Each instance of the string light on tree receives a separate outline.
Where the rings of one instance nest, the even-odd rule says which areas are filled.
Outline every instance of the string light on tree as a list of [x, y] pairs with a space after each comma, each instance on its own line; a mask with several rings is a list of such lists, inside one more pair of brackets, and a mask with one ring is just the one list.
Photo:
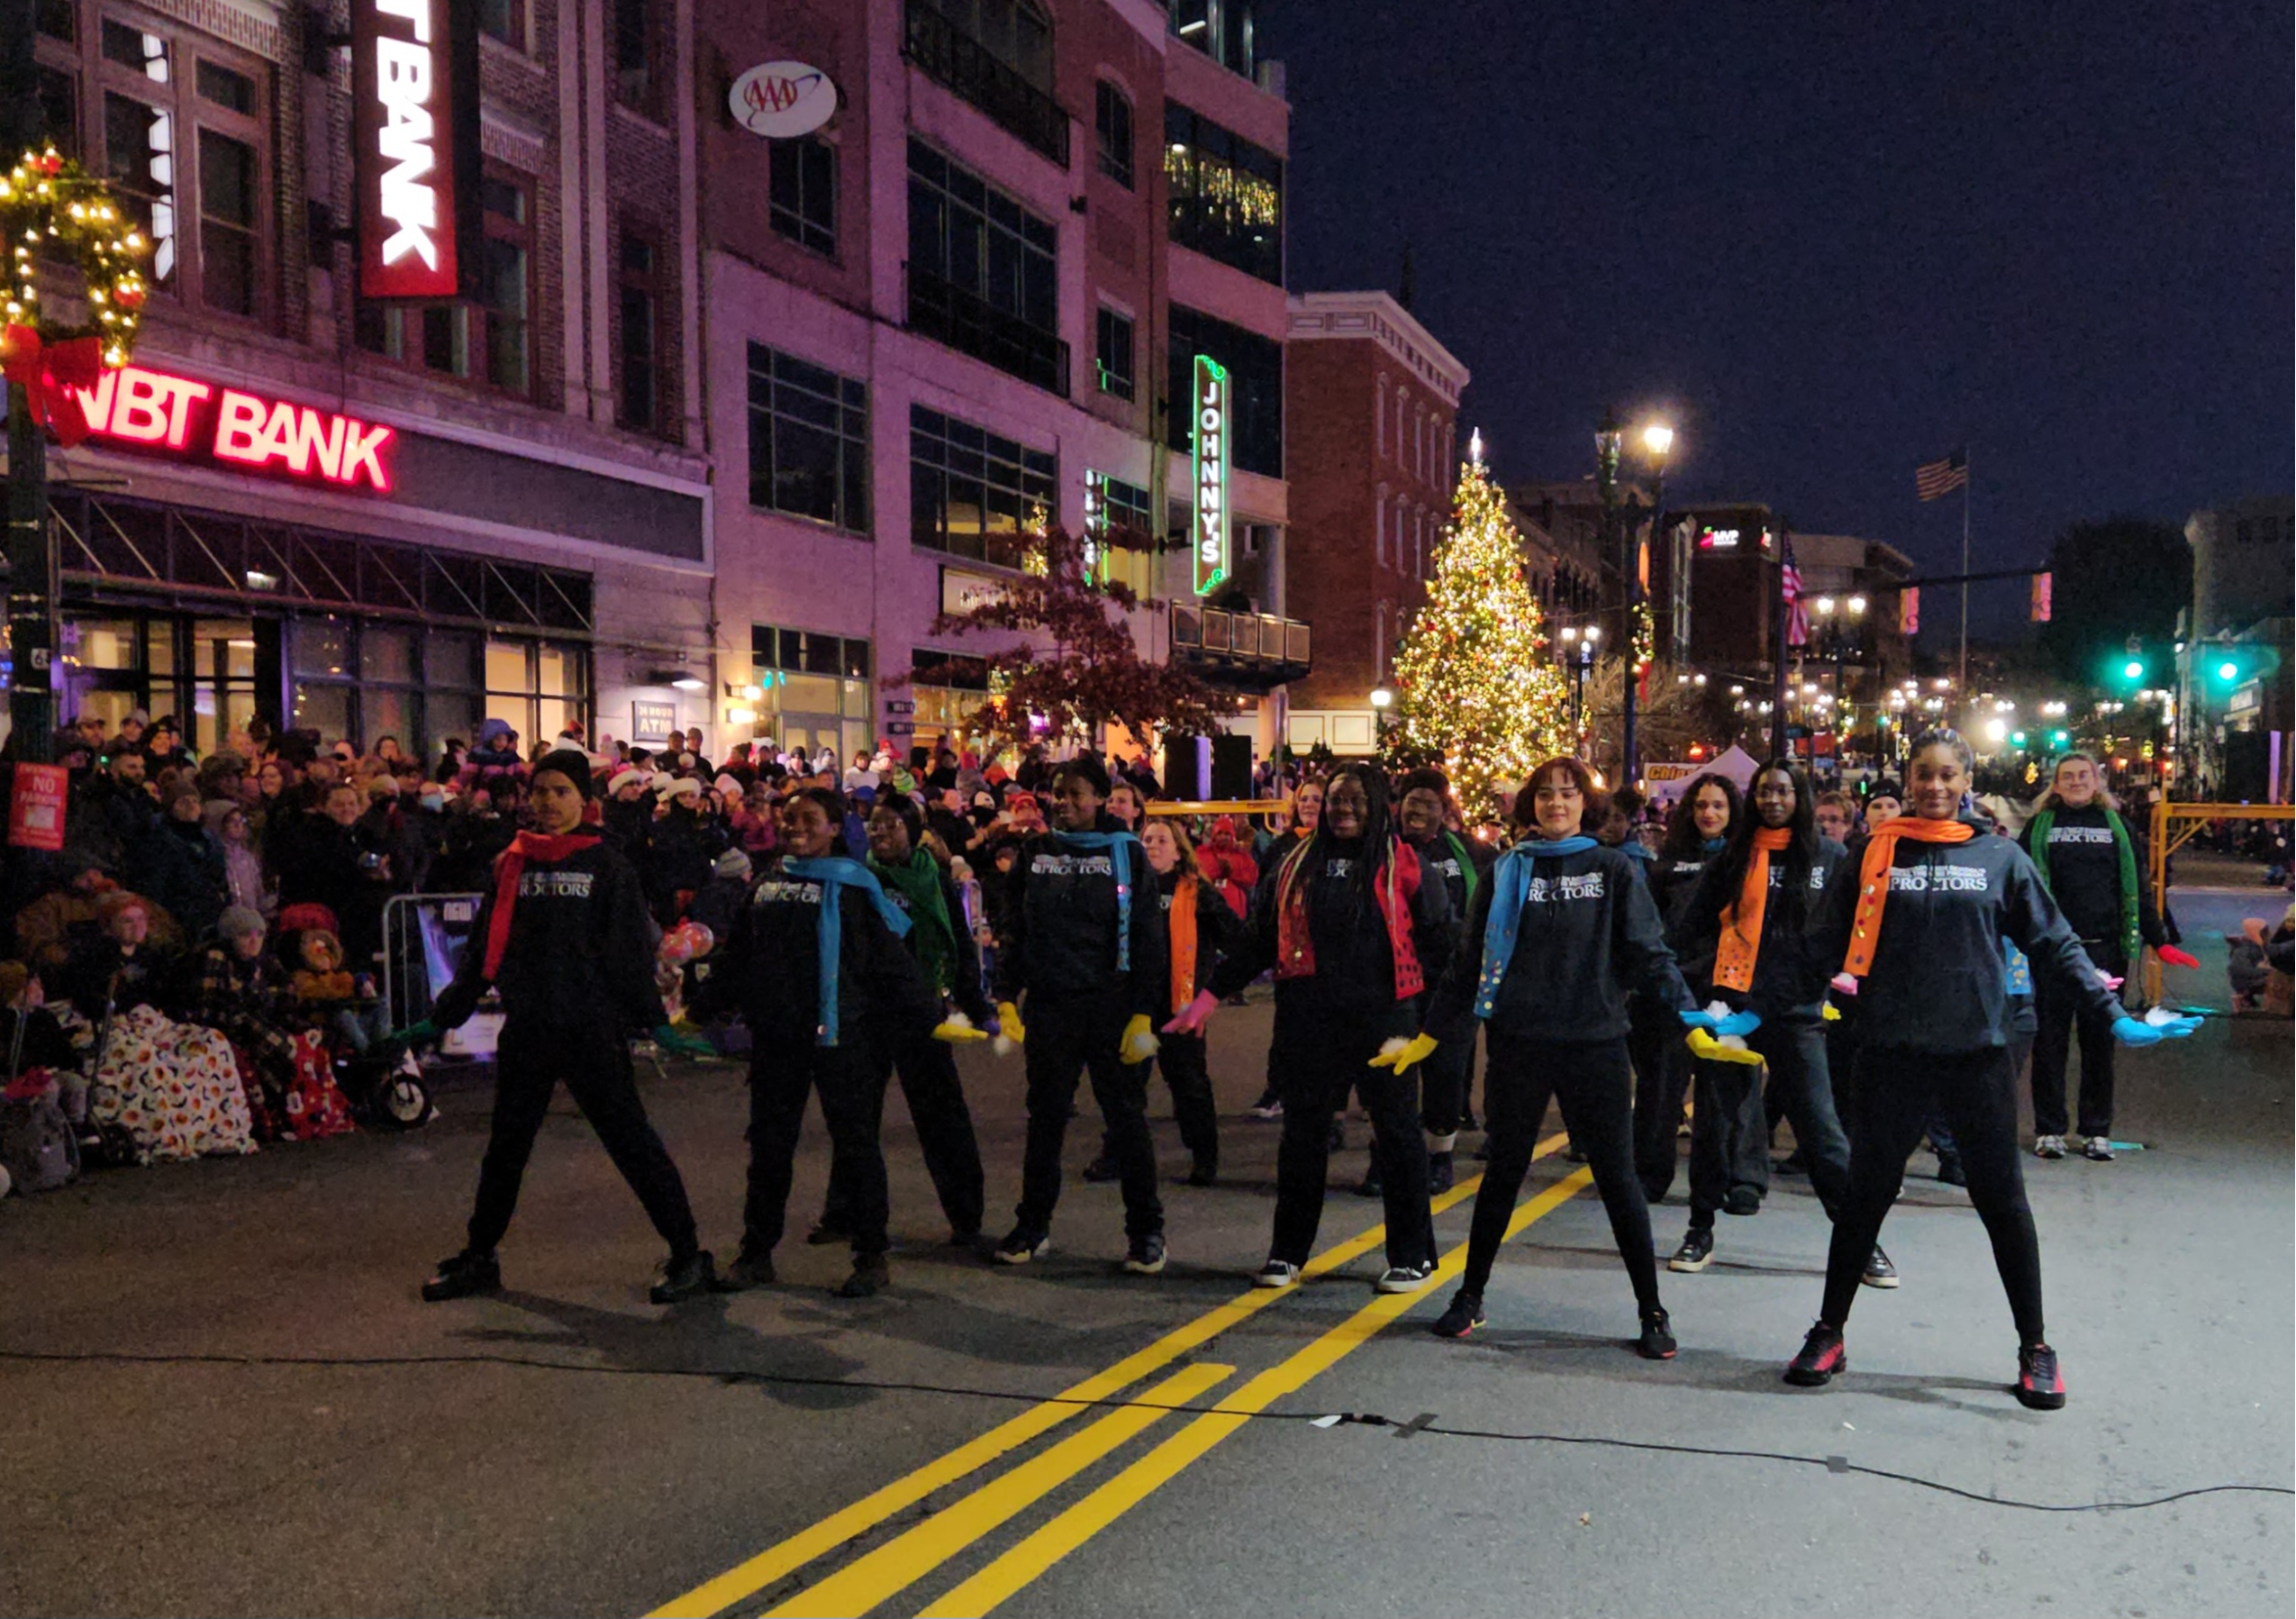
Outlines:
[[[64, 344], [84, 339], [95, 339], [103, 366], [123, 366], [133, 348], [148, 292], [141, 267], [148, 244], [104, 183], [51, 148], [41, 153], [26, 151], [0, 180], [0, 229], [12, 247], [5, 308], [7, 323], [31, 335], [13, 338], [14, 348]], [[52, 245], [71, 257], [86, 283], [88, 320], [71, 326], [43, 318], [36, 274], [39, 256]]]

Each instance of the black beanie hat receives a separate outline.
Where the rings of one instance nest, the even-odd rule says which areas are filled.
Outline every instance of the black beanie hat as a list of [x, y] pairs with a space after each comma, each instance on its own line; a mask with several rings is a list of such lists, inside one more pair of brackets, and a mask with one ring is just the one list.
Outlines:
[[586, 755], [576, 750], [559, 749], [546, 754], [532, 767], [535, 776], [546, 771], [556, 771], [567, 777], [585, 801], [594, 797], [595, 785], [590, 760]]

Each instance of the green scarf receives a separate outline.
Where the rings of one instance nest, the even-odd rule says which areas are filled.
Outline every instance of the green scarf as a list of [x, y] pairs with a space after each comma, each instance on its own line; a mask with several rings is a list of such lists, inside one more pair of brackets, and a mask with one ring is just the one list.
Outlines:
[[[2138, 877], [2132, 840], [2119, 813], [2106, 806], [2103, 814], [2113, 838], [2119, 863], [2120, 925], [2125, 960], [2131, 971], [2142, 960], [2142, 937], [2139, 921]], [[2042, 809], [2029, 822], [2031, 856], [2046, 887], [2050, 886], [2049, 838], [2056, 816], [2055, 809]]]
[[1466, 841], [1460, 835], [1447, 829], [1443, 835], [1460, 864], [1464, 881], [1466, 904], [1472, 906], [1481, 878], [1481, 873]]
[[946, 903], [941, 868], [926, 849], [915, 848], [905, 865], [889, 867], [872, 857], [867, 863], [869, 870], [904, 900], [913, 923], [930, 924], [913, 927], [910, 938], [926, 978], [943, 996], [953, 994], [956, 985], [956, 934]]

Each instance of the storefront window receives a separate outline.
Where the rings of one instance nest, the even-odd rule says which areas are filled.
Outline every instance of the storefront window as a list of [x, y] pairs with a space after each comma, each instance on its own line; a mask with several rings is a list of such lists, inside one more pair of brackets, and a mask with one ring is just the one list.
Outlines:
[[824, 747], [835, 750], [841, 760], [874, 746], [873, 652], [868, 640], [756, 624], [752, 635], [752, 678], [765, 692], [758, 708], [759, 734], [771, 736], [778, 746], [814, 752]]

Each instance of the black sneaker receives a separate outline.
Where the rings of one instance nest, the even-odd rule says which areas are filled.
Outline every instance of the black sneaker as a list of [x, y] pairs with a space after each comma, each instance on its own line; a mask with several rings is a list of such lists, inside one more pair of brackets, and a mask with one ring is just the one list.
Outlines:
[[982, 1233], [978, 1225], [961, 1227], [952, 1225], [944, 1245], [954, 1249], [973, 1250], [979, 1246]]
[[1089, 1162], [1081, 1172], [1083, 1180], [1093, 1183], [1103, 1183], [1118, 1180], [1121, 1172], [1112, 1157], [1103, 1153]]
[[1961, 1158], [1958, 1154], [1938, 1156], [1936, 1178], [1941, 1184], [1965, 1188], [1968, 1183]]
[[1864, 1285], [1876, 1288], [1893, 1289], [1900, 1286], [1900, 1275], [1884, 1251], [1876, 1244], [1860, 1278]]
[[1761, 1205], [1761, 1195], [1749, 1187], [1733, 1186], [1726, 1192], [1721, 1212], [1733, 1216], [1748, 1217], [1757, 1214]]
[[1462, 1109], [1459, 1129], [1464, 1132], [1477, 1132], [1483, 1128], [1471, 1108]]
[[1827, 1385], [1836, 1374], [1847, 1369], [1846, 1345], [1841, 1332], [1820, 1322], [1814, 1324], [1806, 1336], [1803, 1346], [1790, 1363], [1783, 1377], [1787, 1383], [1801, 1387], [1814, 1387]]
[[1276, 1289], [1297, 1285], [1301, 1278], [1301, 1266], [1271, 1256], [1253, 1277], [1255, 1287], [1266, 1289]]
[[1807, 1164], [1801, 1149], [1798, 1146], [1792, 1152], [1774, 1165], [1774, 1172], [1790, 1176], [1807, 1175]]
[[1384, 1180], [1375, 1157], [1362, 1180], [1356, 1188], [1356, 1196], [1366, 1198], [1378, 1198], [1384, 1196]]
[[1671, 1360], [1677, 1355], [1677, 1343], [1671, 1332], [1670, 1317], [1665, 1310], [1660, 1308], [1645, 1313], [1641, 1318], [1642, 1328], [1637, 1345], [1638, 1353], [1647, 1360]]
[[1422, 1263], [1415, 1265], [1395, 1265], [1388, 1267], [1375, 1284], [1375, 1291], [1382, 1294], [1403, 1294], [1412, 1292], [1424, 1286], [1433, 1274], [1433, 1266]]
[[719, 1274], [717, 1285], [720, 1291], [739, 1292], [773, 1285], [776, 1278], [770, 1251], [752, 1248], [745, 1244], [734, 1260]]
[[852, 1233], [839, 1222], [825, 1216], [810, 1230], [805, 1239], [808, 1246], [845, 1245], [850, 1244]]
[[1184, 1183], [1191, 1187], [1206, 1187], [1215, 1185], [1217, 1178], [1217, 1160], [1210, 1158], [1199, 1158], [1193, 1163], [1189, 1173], [1184, 1178]]
[[708, 1251], [699, 1251], [683, 1260], [672, 1260], [666, 1268], [663, 1277], [649, 1288], [649, 1298], [656, 1305], [675, 1305], [704, 1296], [716, 1290], [717, 1278], [712, 1256]]
[[889, 1268], [885, 1255], [880, 1254], [856, 1254], [851, 1274], [835, 1291], [837, 1296], [848, 1299], [861, 1299], [874, 1296], [890, 1285]]
[[1264, 1090], [1260, 1097], [1247, 1110], [1250, 1117], [1267, 1121], [1280, 1121], [1284, 1114], [1283, 1103], [1275, 1091], [1271, 1087]]
[[1330, 1124], [1328, 1135], [1328, 1152], [1336, 1153], [1345, 1151], [1346, 1141], [1343, 1125], [1336, 1116]]
[[1574, 1140], [1566, 1138], [1565, 1155], [1567, 1160], [1574, 1163], [1585, 1163], [1587, 1160], [1586, 1154]]
[[2083, 1149], [2083, 1157], [2092, 1161], [2108, 1162], [2116, 1160], [2116, 1153], [2110, 1139], [2103, 1135], [2091, 1135], [2086, 1138]]
[[2045, 1343], [2021, 1347], [2019, 1353], [2019, 1374], [2015, 1392], [2019, 1403], [2031, 1410], [2055, 1410], [2063, 1408], [2067, 1396], [2055, 1351]]
[[1048, 1232], [1017, 1227], [997, 1244], [992, 1254], [994, 1262], [1008, 1265], [1024, 1265], [1050, 1252]]
[[1463, 1339], [1486, 1323], [1480, 1294], [1462, 1290], [1457, 1294], [1444, 1313], [1430, 1326], [1429, 1331], [1438, 1336], [1452, 1339]]
[[1689, 1228], [1680, 1245], [1668, 1261], [1668, 1269], [1673, 1271], [1693, 1274], [1703, 1271], [1711, 1262], [1713, 1249], [1713, 1232], [1710, 1227], [1693, 1226]]
[[443, 1302], [501, 1290], [500, 1263], [495, 1253], [475, 1254], [466, 1250], [440, 1262], [433, 1275], [422, 1285], [421, 1296], [426, 1302]]
[[1160, 1274], [1166, 1267], [1166, 1243], [1162, 1233], [1152, 1233], [1131, 1239], [1121, 1268], [1126, 1273], [1150, 1276]]
[[1429, 1159], [1429, 1188], [1430, 1196], [1439, 1195], [1451, 1189], [1455, 1183], [1455, 1163], [1454, 1153], [1448, 1151], [1430, 1153]]

